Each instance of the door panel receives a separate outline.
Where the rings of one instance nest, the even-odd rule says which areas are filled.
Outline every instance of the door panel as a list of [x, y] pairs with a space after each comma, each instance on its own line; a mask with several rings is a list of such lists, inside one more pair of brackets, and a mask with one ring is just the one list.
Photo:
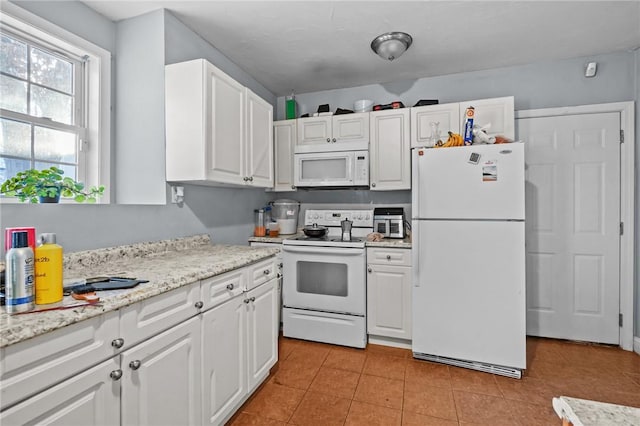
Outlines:
[[620, 142], [620, 113], [590, 114], [518, 119], [519, 138], [526, 141], [527, 294], [527, 333], [531, 335], [615, 344], [619, 344], [619, 328], [618, 324], [619, 302]]
[[273, 280], [247, 293], [247, 298], [251, 301], [248, 305], [249, 312], [247, 324], [248, 330], [247, 334], [249, 343], [248, 376], [248, 391], [252, 392], [255, 388], [268, 373], [277, 360], [278, 318], [278, 304], [277, 279]]
[[273, 133], [272, 129], [273, 117], [273, 110], [272, 106], [252, 92], [247, 89], [247, 126], [246, 130], [247, 134], [247, 161], [248, 163], [246, 173], [248, 177], [252, 178], [251, 184], [255, 186], [266, 187], [273, 187]]

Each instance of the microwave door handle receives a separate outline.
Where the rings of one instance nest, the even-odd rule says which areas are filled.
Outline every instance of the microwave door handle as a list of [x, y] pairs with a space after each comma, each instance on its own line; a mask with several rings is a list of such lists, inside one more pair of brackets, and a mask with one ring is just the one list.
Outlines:
[[347, 158], [348, 168], [348, 181], [352, 183], [354, 182], [354, 177], [355, 159], [355, 155], [354, 153], [350, 153]]
[[318, 254], [327, 254], [340, 256], [347, 255], [363, 255], [363, 249], [353, 248], [340, 248], [338, 251], [334, 248], [314, 247], [312, 248], [300, 246], [283, 246], [283, 251], [293, 253]]

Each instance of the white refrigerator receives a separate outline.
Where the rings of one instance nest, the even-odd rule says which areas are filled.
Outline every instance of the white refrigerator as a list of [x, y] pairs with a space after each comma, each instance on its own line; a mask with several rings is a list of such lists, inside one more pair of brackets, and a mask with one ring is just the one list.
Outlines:
[[519, 378], [526, 367], [525, 304], [525, 221], [524, 143], [516, 142], [507, 144], [438, 148], [417, 148], [412, 150], [412, 241], [413, 327], [412, 348], [414, 357]]

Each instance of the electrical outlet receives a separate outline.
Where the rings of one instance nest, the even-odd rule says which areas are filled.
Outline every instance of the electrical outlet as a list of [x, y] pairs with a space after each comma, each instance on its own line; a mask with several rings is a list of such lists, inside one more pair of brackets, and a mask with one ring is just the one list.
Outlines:
[[171, 202], [175, 204], [183, 203], [184, 201], [184, 187], [182, 186], [171, 186]]

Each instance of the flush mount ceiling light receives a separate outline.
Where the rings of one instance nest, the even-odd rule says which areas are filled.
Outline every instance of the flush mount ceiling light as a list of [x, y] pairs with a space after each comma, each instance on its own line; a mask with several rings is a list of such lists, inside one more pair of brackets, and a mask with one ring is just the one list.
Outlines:
[[389, 32], [377, 36], [371, 43], [371, 49], [382, 58], [387, 60], [392, 61], [400, 56], [409, 48], [412, 43], [412, 38], [409, 34], [402, 32]]

